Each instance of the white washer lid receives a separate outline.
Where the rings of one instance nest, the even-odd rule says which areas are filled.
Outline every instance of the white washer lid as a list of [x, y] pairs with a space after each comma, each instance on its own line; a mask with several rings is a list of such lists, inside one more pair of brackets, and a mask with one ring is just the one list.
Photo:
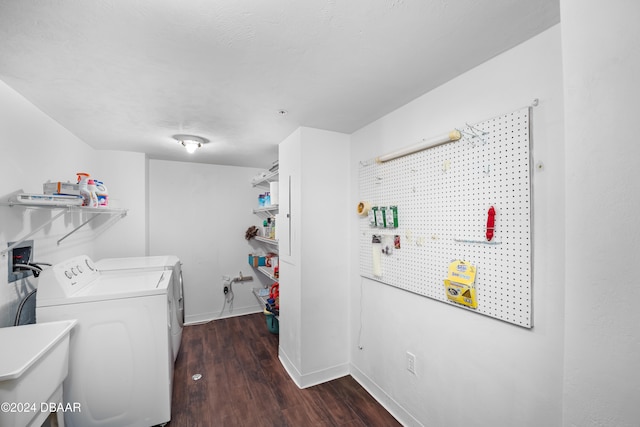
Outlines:
[[171, 282], [172, 272], [168, 270], [166, 271], [132, 271], [121, 274], [115, 274], [101, 275], [88, 286], [81, 289], [77, 292], [64, 298], [46, 299], [39, 299], [38, 306], [48, 306], [89, 302], [138, 297], [167, 294]]
[[170, 255], [164, 256], [134, 257], [111, 258], [107, 258], [100, 260], [95, 263], [99, 271], [121, 270], [144, 269], [154, 269], [171, 268], [180, 261], [176, 256]]

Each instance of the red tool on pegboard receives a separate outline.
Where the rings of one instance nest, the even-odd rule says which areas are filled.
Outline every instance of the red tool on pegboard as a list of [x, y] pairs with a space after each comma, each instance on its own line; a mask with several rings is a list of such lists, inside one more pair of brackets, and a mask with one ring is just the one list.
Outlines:
[[488, 211], [487, 223], [486, 230], [486, 237], [487, 241], [491, 241], [494, 236], [495, 220], [495, 210], [493, 206], [491, 206]]

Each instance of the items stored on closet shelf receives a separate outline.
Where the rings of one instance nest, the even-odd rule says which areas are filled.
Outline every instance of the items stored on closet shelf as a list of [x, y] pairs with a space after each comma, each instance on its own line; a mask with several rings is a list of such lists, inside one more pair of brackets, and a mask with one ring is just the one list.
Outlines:
[[16, 196], [16, 202], [35, 205], [53, 205], [76, 206], [82, 205], [82, 198], [79, 196], [74, 196], [55, 194], [33, 194], [21, 193]]
[[279, 334], [279, 321], [277, 315], [265, 309], [263, 311], [266, 317], [266, 321], [269, 332], [273, 334]]
[[279, 282], [274, 282], [271, 286], [269, 290], [269, 295], [266, 301], [265, 309], [270, 312], [277, 316], [279, 315]]
[[252, 180], [253, 183], [260, 182], [271, 176], [275, 176], [277, 173], [279, 169], [279, 161], [277, 160], [273, 162], [268, 171], [262, 171], [253, 177]]
[[275, 269], [279, 264], [279, 259], [278, 254], [271, 252], [265, 256], [265, 265], [266, 267], [270, 267]]
[[83, 199], [83, 206], [94, 207], [98, 207], [97, 195], [95, 191], [95, 184], [93, 180], [89, 180], [90, 175], [88, 173], [81, 172], [77, 173], [79, 189], [81, 195]]
[[80, 196], [79, 184], [75, 183], [68, 182], [54, 182], [48, 181], [43, 184], [43, 194], [47, 194], [52, 195], [52, 194], [61, 195]]
[[275, 223], [275, 217], [270, 217], [264, 220], [263, 221], [263, 237], [270, 239], [275, 239], [275, 232], [276, 228]]
[[248, 254], [248, 261], [249, 265], [255, 268], [260, 267], [267, 267], [274, 268], [279, 265], [279, 261], [278, 254], [271, 252], [264, 255], [256, 254]]
[[77, 172], [77, 182], [73, 183], [69, 181], [64, 182], [58, 181], [55, 182], [49, 181], [43, 184], [43, 193], [46, 195], [60, 195], [78, 197], [82, 197], [82, 206], [93, 207], [106, 207], [108, 204], [108, 194], [107, 189], [103, 182], [95, 179], [91, 179], [90, 174], [83, 172]]
[[258, 207], [260, 208], [264, 207], [269, 206], [271, 205], [271, 201], [270, 192], [266, 192], [264, 193], [259, 195], [258, 198]]
[[249, 265], [255, 268], [262, 266], [266, 266], [266, 257], [264, 256], [253, 254], [249, 253], [251, 254], [248, 254], [248, 261]]
[[272, 206], [275, 205], [277, 206], [279, 203], [279, 182], [277, 181], [272, 181], [274, 182], [270, 182], [270, 189], [269, 193], [270, 197], [270, 202]]
[[258, 235], [259, 231], [258, 227], [254, 226], [251, 226], [246, 230], [245, 235], [245, 239], [248, 240], [252, 239], [253, 238]]
[[101, 206], [105, 206], [105, 208], [108, 204], [108, 192], [106, 187], [103, 181], [95, 180], [94, 180], [96, 188], [96, 193], [98, 201], [98, 205]]
[[270, 190], [258, 195], [258, 208], [266, 208], [278, 205], [279, 198], [278, 194], [278, 181], [269, 182]]

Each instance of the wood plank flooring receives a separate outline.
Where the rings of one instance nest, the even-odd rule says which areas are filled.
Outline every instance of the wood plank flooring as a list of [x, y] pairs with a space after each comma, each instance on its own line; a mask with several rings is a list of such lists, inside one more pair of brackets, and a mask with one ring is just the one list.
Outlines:
[[[401, 425], [352, 378], [348, 376], [306, 389], [299, 389], [284, 370], [278, 358], [278, 336], [268, 332], [264, 315], [261, 313], [213, 321], [205, 324], [184, 327], [181, 350], [176, 361], [173, 392], [172, 419], [168, 427], [273, 426], [281, 427], [334, 426], [354, 427], [397, 426]], [[203, 376], [198, 380], [191, 379], [196, 373]]]

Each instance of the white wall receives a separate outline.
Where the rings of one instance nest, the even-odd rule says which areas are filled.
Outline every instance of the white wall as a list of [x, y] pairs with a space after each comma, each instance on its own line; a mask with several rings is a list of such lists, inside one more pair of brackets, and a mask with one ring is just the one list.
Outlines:
[[[250, 252], [264, 251], [268, 246], [253, 241], [249, 243], [244, 239], [245, 231], [252, 225], [259, 225], [262, 220], [252, 212], [258, 205], [258, 194], [266, 190], [252, 187], [251, 180], [261, 169], [156, 160], [149, 160], [149, 255], [177, 255], [183, 263], [186, 322], [191, 323], [261, 311], [261, 307], [251, 292], [252, 288], [270, 284], [266, 277], [248, 265], [247, 256]], [[253, 275], [254, 281], [233, 284], [234, 297], [232, 311], [229, 304], [225, 304], [222, 282], [222, 275], [236, 277], [241, 270], [244, 276]]]
[[280, 326], [279, 357], [292, 378], [299, 387], [303, 388], [344, 376], [349, 372], [348, 325], [348, 247], [344, 239], [348, 236], [349, 188], [345, 185], [349, 179], [349, 135], [301, 126], [279, 145], [281, 210], [277, 223], [283, 225], [279, 236], [281, 260], [280, 267]]
[[[540, 103], [533, 111], [533, 162], [543, 162], [544, 169], [533, 172], [533, 290], [534, 328], [530, 330], [473, 313], [358, 276], [358, 244], [351, 244], [351, 355], [353, 375], [401, 420], [407, 424], [450, 427], [463, 426], [561, 426], [564, 293], [564, 185], [563, 105], [560, 28], [556, 26], [521, 45], [485, 63], [360, 130], [352, 135], [351, 170], [351, 201], [355, 211], [351, 218], [351, 242], [357, 242], [358, 163], [450, 130], [507, 113], [530, 104], [537, 97]], [[416, 377], [406, 370], [406, 351], [416, 355]]]
[[640, 282], [634, 271], [640, 255], [640, 182], [638, 171], [640, 148], [636, 123], [640, 114], [638, 103], [640, 96], [640, 55], [637, 19], [640, 14], [640, 3], [621, 0], [602, 2], [595, 1], [561, 0], [566, 127], [566, 322], [564, 400], [564, 426], [637, 426], [640, 422], [640, 371], [636, 368], [640, 357], [640, 309]]
[[301, 319], [303, 320], [301, 341], [303, 354], [302, 369], [303, 374], [316, 373], [315, 379], [341, 376], [348, 371], [349, 352], [346, 346], [348, 342], [348, 332], [345, 327], [348, 321], [347, 287], [348, 283], [348, 249], [344, 237], [348, 235], [350, 225], [342, 220], [348, 218], [349, 211], [347, 182], [348, 173], [349, 135], [310, 128], [302, 128], [301, 164], [304, 169], [301, 173], [301, 216], [298, 220], [301, 244], [299, 261], [302, 270], [301, 283], [303, 299]]
[[95, 260], [110, 257], [141, 256], [146, 255], [146, 232], [147, 210], [146, 199], [147, 185], [146, 181], [147, 167], [146, 155], [140, 153], [136, 153], [100, 150], [95, 152], [93, 156], [97, 157], [98, 162], [92, 170], [91, 174], [104, 182], [109, 192], [109, 206], [127, 209], [126, 217], [120, 220], [113, 219], [110, 221], [117, 221], [117, 227], [102, 228], [96, 235]]
[[[58, 245], [56, 241], [83, 222], [83, 216], [75, 214], [62, 217], [33, 236], [35, 261], [54, 263], [82, 253], [94, 257], [103, 253], [115, 253], [116, 242], [126, 241], [128, 246], [138, 252], [144, 247], [144, 223], [140, 221], [137, 211], [144, 211], [144, 204], [120, 195], [125, 174], [120, 165], [125, 164], [133, 177], [139, 173], [138, 168], [144, 169], [144, 156], [131, 153], [99, 152], [93, 149], [38, 109], [7, 85], [0, 81], [0, 150], [2, 162], [0, 169], [0, 200], [4, 201], [15, 192], [41, 193], [43, 183], [48, 180], [57, 181], [75, 180], [77, 172], [82, 171], [100, 175], [107, 183], [114, 182], [113, 192], [115, 199], [123, 197], [127, 208], [131, 210], [131, 216], [115, 223], [107, 223], [101, 219], [97, 219]], [[6, 248], [8, 243], [24, 236], [54, 216], [49, 210], [28, 210], [17, 207], [0, 206], [0, 248]], [[33, 277], [8, 284], [7, 255], [0, 258], [0, 326], [8, 326], [13, 324], [17, 307], [21, 299], [37, 286], [37, 281]], [[128, 194], [144, 193], [144, 183], [135, 182], [129, 190]]]
[[303, 286], [301, 286], [302, 269], [300, 258], [302, 231], [296, 220], [302, 220], [302, 193], [301, 174], [303, 169], [302, 160], [302, 128], [298, 128], [280, 143], [278, 149], [281, 185], [280, 190], [280, 203], [281, 207], [277, 218], [280, 260], [280, 303], [281, 307], [279, 321], [279, 357], [293, 380], [300, 386], [302, 375], [302, 347], [303, 325], [301, 320], [303, 311]]

